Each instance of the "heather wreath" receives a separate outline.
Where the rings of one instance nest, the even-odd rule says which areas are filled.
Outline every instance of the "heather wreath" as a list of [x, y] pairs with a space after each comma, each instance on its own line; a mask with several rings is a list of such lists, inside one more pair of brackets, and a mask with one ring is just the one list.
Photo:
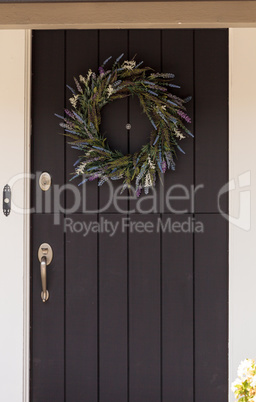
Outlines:
[[251, 359], [246, 359], [241, 362], [238, 368], [238, 372], [237, 373], [238, 377], [232, 384], [232, 390], [234, 393], [237, 401], [238, 400], [241, 402], [256, 402], [256, 367], [255, 360]]
[[[155, 186], [156, 177], [166, 172], [167, 169], [175, 170], [176, 149], [184, 153], [179, 144], [186, 136], [193, 136], [185, 124], [191, 122], [191, 118], [187, 115], [185, 105], [192, 97], [182, 99], [170, 92], [170, 88], [181, 88], [172, 82], [175, 76], [171, 73], [163, 73], [155, 72], [151, 67], [141, 67], [143, 62], [137, 64], [135, 60], [127, 60], [120, 64], [123, 54], [116, 59], [111, 68], [106, 68], [111, 56], [100, 66], [97, 74], [89, 70], [86, 77], [80, 75], [78, 79], [74, 78], [76, 89], [67, 86], [72, 92], [72, 97], [69, 99], [72, 109], [65, 109], [65, 117], [56, 115], [64, 121], [59, 125], [64, 128], [67, 136], [72, 138], [71, 146], [80, 152], [79, 158], [74, 164], [75, 170], [72, 179], [81, 175], [82, 179], [80, 185], [87, 181], [98, 179], [98, 186], [109, 180], [122, 180], [122, 192], [134, 182], [137, 197], [142, 192], [142, 188], [147, 195], [150, 187]], [[143, 111], [148, 118], [152, 126], [152, 130], [149, 134], [149, 142], [133, 154], [124, 154], [118, 150], [111, 149], [105, 137], [100, 133], [101, 111], [104, 106], [115, 100], [130, 96], [137, 96]]]

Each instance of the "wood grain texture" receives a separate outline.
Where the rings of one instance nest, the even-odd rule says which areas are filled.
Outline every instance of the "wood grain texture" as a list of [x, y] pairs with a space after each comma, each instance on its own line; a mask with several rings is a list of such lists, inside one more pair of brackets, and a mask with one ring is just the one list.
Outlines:
[[145, 8], [145, 2], [96, 2], [92, 3], [88, 2], [82, 3], [26, 3], [12, 4], [8, 3], [0, 4], [0, 29], [15, 29], [19, 28], [36, 29], [98, 29], [129, 28], [133, 29], [166, 28], [205, 28], [250, 27], [256, 26], [256, 1], [207, 1], [157, 2], [148, 2]]
[[[97, 272], [97, 233], [89, 232], [86, 237], [79, 229], [83, 224], [89, 225], [93, 222], [97, 221], [97, 216], [92, 214], [88, 215], [77, 214], [66, 216], [66, 273], [65, 286], [66, 294], [66, 315], [65, 328], [66, 332], [65, 343], [65, 351], [66, 376], [65, 380], [66, 400], [71, 401], [97, 402], [98, 367], [97, 362], [98, 353], [97, 346], [98, 345], [97, 338], [98, 331], [97, 320], [97, 298], [98, 292], [97, 285], [98, 281]], [[72, 221], [72, 226], [68, 226]], [[79, 252], [73, 252], [79, 249]]]
[[[54, 225], [53, 219], [53, 214], [36, 214], [32, 216], [33, 233], [31, 249], [33, 257], [31, 262], [33, 267], [31, 272], [32, 280], [31, 298], [32, 303], [31, 316], [31, 322], [33, 322], [33, 338], [31, 342], [31, 377], [30, 400], [36, 402], [52, 401], [61, 402], [64, 400], [64, 375], [65, 371], [64, 358], [64, 322], [65, 318], [64, 305], [64, 250], [63, 217], [60, 225]], [[40, 266], [37, 254], [39, 246], [46, 241], [49, 243], [53, 250], [53, 260], [47, 269], [47, 273], [49, 296], [49, 300], [44, 304], [41, 299], [41, 289]]]
[[[161, 275], [160, 252], [160, 234], [155, 230], [147, 233], [131, 230], [132, 226], [130, 226], [129, 241], [129, 352], [130, 384], [129, 391], [130, 401], [137, 402], [147, 401], [148, 402], [161, 402], [161, 298], [161, 292], [160, 279]], [[148, 222], [156, 227], [158, 214], [144, 215], [137, 215], [131, 215], [131, 221], [140, 226]]]
[[[189, 402], [193, 402], [193, 373], [194, 369], [193, 348], [193, 233], [189, 231], [183, 233], [174, 231], [171, 233], [166, 230], [162, 235], [162, 366], [163, 402], [171, 401], [171, 395], [178, 397], [182, 388], [182, 400]], [[187, 221], [193, 217], [190, 215], [183, 215], [165, 214], [163, 220], [164, 227], [168, 227], [169, 224], [183, 225], [188, 228]]]
[[[0, 3], [49, 3], [55, 3], [59, 1], [57, 0], [45, 0], [47, 1], [41, 0], [0, 0]], [[77, 2], [82, 3], [86, 2], [89, 3], [89, 2], [93, 3], [102, 2], [109, 2], [109, 0], [82, 0], [78, 1], [74, 0], [63, 0], [62, 3], [72, 3]], [[195, 2], [199, 1], [201, 2], [206, 0], [162, 0], [162, 2], [185, 2], [183, 1], [190, 2]], [[112, 0], [112, 2], [121, 2], [119, 3], [126, 2], [134, 2], [137, 0]], [[241, 1], [239, 0], [207, 0], [210, 1], [222, 2], [225, 1]], [[150, 3], [148, 2], [152, 2], [155, 0], [141, 0], [141, 2]]]
[[219, 200], [218, 195], [220, 190], [228, 181], [228, 81], [228, 54], [227, 50], [228, 46], [228, 34], [227, 30], [213, 30], [201, 31], [199, 30], [195, 32], [195, 120], [196, 124], [195, 129], [195, 186], [202, 186], [196, 195], [195, 204], [196, 212], [208, 212], [206, 213], [218, 212], [218, 201], [220, 201], [221, 209], [228, 212], [228, 193], [223, 194]]
[[[65, 87], [64, 86], [64, 31], [49, 32], [37, 31], [33, 38], [33, 48], [32, 71], [33, 75], [32, 98], [32, 139], [31, 143], [32, 151], [32, 173], [35, 174], [35, 178], [32, 182], [32, 207], [36, 208], [37, 212], [52, 212], [58, 208], [54, 200], [53, 185], [63, 186], [64, 182], [64, 167], [63, 163], [64, 155], [64, 136], [62, 135], [64, 131], [59, 125], [59, 119], [53, 114], [57, 113], [62, 115], [63, 111]], [[52, 180], [52, 185], [50, 190], [46, 192], [42, 192], [38, 182], [40, 174], [45, 171], [50, 173]], [[64, 207], [64, 193], [60, 190], [59, 195], [62, 207]], [[50, 61], [56, 58], [54, 64]]]
[[[187, 111], [192, 120], [192, 124], [186, 124], [190, 131], [194, 134], [194, 88], [194, 60], [194, 30], [178, 30], [162, 30], [162, 71], [174, 73], [175, 77], [173, 83], [180, 86], [180, 89], [171, 88], [174, 94], [184, 99], [188, 96], [192, 97], [191, 101], [186, 104]], [[186, 196], [186, 189], [189, 193], [194, 182], [193, 165], [194, 167], [194, 146], [195, 142], [193, 138], [189, 137], [180, 141], [180, 146], [186, 154], [184, 154], [177, 149], [175, 160], [176, 166], [174, 172], [170, 171], [163, 176], [164, 186], [164, 191], [165, 199], [169, 199], [165, 203], [165, 212], [177, 213], [176, 212], [184, 213], [193, 212], [193, 206], [190, 197]], [[174, 198], [176, 196], [180, 197], [178, 200]]]
[[[82, 31], [72, 30], [66, 32], [65, 40], [66, 42], [66, 50], [65, 54], [66, 60], [66, 72], [65, 83], [71, 87], [75, 88], [74, 76], [78, 79], [80, 74], [86, 76], [90, 67], [93, 71], [97, 71], [98, 65], [98, 30], [86, 30]], [[78, 208], [76, 208], [76, 212], [92, 212], [96, 213], [98, 206], [98, 187], [96, 181], [77, 186], [84, 180], [81, 176], [71, 182], [76, 185], [76, 191], [79, 192], [80, 204]], [[71, 148], [71, 147], [68, 143], [72, 141], [71, 138], [66, 137], [66, 182], [68, 183], [72, 176], [71, 173], [75, 171], [73, 165], [80, 156], [80, 152]], [[78, 199], [72, 191], [68, 190], [66, 194], [66, 208], [73, 208], [77, 199]], [[70, 104], [69, 99], [72, 95], [71, 91], [66, 87], [66, 105], [67, 109], [70, 109]]]
[[100, 219], [113, 225], [117, 228], [116, 232], [112, 234], [106, 232], [99, 235], [99, 335], [99, 400], [103, 402], [115, 401], [124, 402], [128, 401], [128, 337], [127, 328], [128, 328], [127, 303], [127, 232], [122, 230], [122, 216], [119, 214], [102, 214]]
[[222, 216], [215, 214], [198, 215], [195, 216], [204, 224], [204, 232], [195, 234], [195, 270], [194, 274], [195, 286], [195, 294], [194, 292], [195, 303], [194, 307], [195, 311], [195, 388], [196, 402], [205, 402], [205, 393], [207, 392], [207, 402], [223, 402], [227, 401], [228, 393], [228, 284], [228, 255], [227, 251], [228, 239], [228, 227], [226, 221]]

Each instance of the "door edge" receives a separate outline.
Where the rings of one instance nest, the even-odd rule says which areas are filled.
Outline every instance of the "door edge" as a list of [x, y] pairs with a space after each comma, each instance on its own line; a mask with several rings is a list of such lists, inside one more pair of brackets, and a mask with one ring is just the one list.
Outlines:
[[31, 145], [30, 141], [31, 135], [31, 71], [32, 49], [32, 31], [28, 29], [25, 32], [24, 55], [24, 135], [24, 217], [24, 226], [23, 248], [24, 248], [23, 267], [23, 347], [23, 402], [29, 402], [30, 354], [30, 163], [31, 157], [30, 153]]

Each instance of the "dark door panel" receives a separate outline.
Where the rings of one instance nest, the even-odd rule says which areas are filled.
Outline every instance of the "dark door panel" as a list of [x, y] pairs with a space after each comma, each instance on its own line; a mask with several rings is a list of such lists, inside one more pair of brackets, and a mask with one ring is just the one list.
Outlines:
[[[31, 267], [31, 402], [196, 402], [227, 401], [228, 379], [227, 370], [228, 348], [228, 224], [218, 210], [218, 192], [228, 179], [228, 30], [177, 30], [97, 30], [37, 31], [33, 32], [32, 139], [32, 172], [36, 177], [32, 182], [31, 204], [35, 209], [32, 216]], [[117, 201], [118, 209], [106, 184], [99, 188], [96, 180], [78, 187], [79, 179], [69, 182], [78, 154], [69, 144], [54, 113], [63, 114], [63, 109], [69, 105], [70, 92], [65, 85], [74, 86], [73, 76], [86, 75], [89, 68], [95, 71], [108, 56], [118, 57], [122, 52], [126, 61], [134, 57], [157, 70], [175, 73], [174, 83], [182, 86], [174, 92], [181, 97], [192, 95], [192, 101], [188, 103], [188, 113], [192, 118], [190, 129], [196, 137], [183, 140], [182, 147], [187, 154], [177, 153], [176, 172], [166, 171], [163, 187], [158, 180], [155, 192], [134, 201], [126, 192]], [[147, 141], [151, 128], [136, 99], [126, 99], [108, 104], [102, 112], [101, 130], [107, 137], [111, 145], [126, 153], [136, 151]], [[39, 246], [46, 241], [53, 247], [54, 259], [47, 269], [47, 280], [50, 296], [48, 302], [42, 303], [40, 269], [37, 253]], [[42, 192], [38, 184], [38, 176], [45, 170], [52, 176], [52, 188], [47, 192]], [[227, 195], [221, 197], [221, 208], [227, 212]], [[114, 192], [121, 183], [115, 181]], [[131, 129], [127, 131], [126, 123], [131, 123]]]

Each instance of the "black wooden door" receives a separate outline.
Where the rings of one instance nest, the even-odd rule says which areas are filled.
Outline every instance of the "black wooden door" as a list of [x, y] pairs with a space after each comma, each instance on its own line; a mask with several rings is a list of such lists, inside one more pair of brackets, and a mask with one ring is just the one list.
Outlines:
[[[218, 211], [218, 192], [228, 178], [228, 30], [136, 30], [92, 31], [37, 31], [33, 33], [33, 79], [32, 112], [33, 117], [32, 166], [35, 178], [32, 182], [32, 205], [35, 209], [32, 215], [31, 316], [31, 401], [36, 402], [222, 402], [227, 401], [228, 331], [228, 292], [227, 223]], [[97, 72], [98, 65], [110, 55], [114, 58], [124, 52], [126, 60], [134, 56], [158, 71], [173, 72], [176, 76], [175, 82], [183, 87], [176, 92], [180, 97], [192, 95], [193, 99], [188, 106], [188, 113], [194, 118], [191, 129], [196, 138], [183, 140], [183, 145], [186, 155], [178, 154], [176, 172], [166, 172], [163, 188], [158, 182], [156, 203], [152, 193], [135, 201], [123, 195], [118, 201], [118, 209], [111, 201], [105, 209], [109, 196], [108, 184], [98, 188], [96, 181], [76, 188], [76, 196], [71, 187], [65, 192], [61, 186], [68, 182], [77, 153], [66, 142], [54, 113], [62, 114], [69, 96], [66, 84], [73, 85], [73, 76], [86, 75], [89, 68]], [[115, 101], [103, 109], [101, 132], [106, 133], [112, 146], [125, 152], [134, 152], [147, 140], [149, 125], [136, 100]], [[40, 274], [37, 250], [44, 241], [53, 247], [54, 258], [47, 270], [50, 299], [42, 304]], [[38, 185], [38, 175], [45, 170], [52, 175], [52, 189], [43, 194]], [[221, 198], [222, 209], [227, 211], [227, 196]], [[106, 229], [104, 221], [116, 228], [115, 232]], [[86, 233], [86, 228], [99, 225], [103, 225]], [[132, 130], [125, 130], [129, 121]], [[171, 196], [166, 194], [172, 185]], [[80, 204], [73, 208], [77, 198]]]

